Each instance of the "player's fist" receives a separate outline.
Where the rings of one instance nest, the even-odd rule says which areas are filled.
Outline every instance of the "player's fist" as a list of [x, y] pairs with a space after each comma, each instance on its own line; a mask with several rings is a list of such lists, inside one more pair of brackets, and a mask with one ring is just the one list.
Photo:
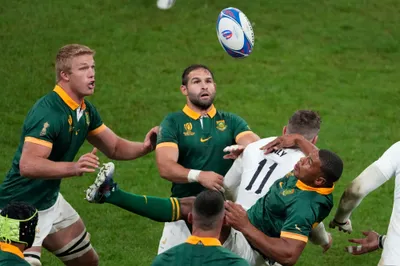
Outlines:
[[198, 177], [198, 182], [203, 186], [211, 190], [215, 190], [224, 191], [223, 184], [223, 176], [220, 175], [212, 171], [201, 171]]
[[351, 221], [349, 218], [346, 222], [342, 223], [337, 222], [334, 218], [329, 224], [329, 227], [332, 228], [338, 227], [338, 230], [341, 231], [346, 232], [350, 234], [352, 232], [352, 228]]
[[96, 170], [99, 166], [99, 158], [96, 156], [97, 148], [94, 148], [91, 153], [87, 153], [81, 156], [78, 161], [74, 164], [74, 169], [76, 177], [77, 176], [81, 176], [85, 173], [91, 173], [96, 171]]
[[230, 145], [232, 146], [228, 146], [223, 149], [224, 152], [229, 152], [229, 154], [224, 155], [223, 158], [226, 159], [235, 159], [239, 157], [243, 152], [245, 147], [241, 145]]

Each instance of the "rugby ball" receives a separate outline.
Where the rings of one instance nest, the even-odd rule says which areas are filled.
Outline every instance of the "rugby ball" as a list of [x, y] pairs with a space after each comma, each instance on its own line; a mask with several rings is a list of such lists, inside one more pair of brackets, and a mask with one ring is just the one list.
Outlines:
[[236, 8], [230, 7], [222, 10], [219, 14], [216, 27], [218, 39], [221, 45], [226, 52], [231, 56], [235, 58], [241, 58], [249, 56], [252, 53], [254, 45], [254, 32], [251, 24], [247, 17], [243, 12]]

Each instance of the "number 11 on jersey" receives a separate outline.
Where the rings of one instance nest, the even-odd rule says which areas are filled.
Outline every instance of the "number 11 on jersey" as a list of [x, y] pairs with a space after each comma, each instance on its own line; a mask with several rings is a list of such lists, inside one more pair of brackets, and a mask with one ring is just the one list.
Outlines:
[[[252, 188], [254, 183], [262, 170], [266, 164], [267, 163], [267, 159], [263, 159], [263, 160], [259, 162], [259, 165], [250, 182], [246, 188], [244, 188], [248, 191], [250, 191]], [[276, 162], [269, 167], [269, 170], [264, 177], [259, 187], [255, 192], [256, 194], [260, 194], [262, 190], [272, 173], [274, 171], [278, 164]]]

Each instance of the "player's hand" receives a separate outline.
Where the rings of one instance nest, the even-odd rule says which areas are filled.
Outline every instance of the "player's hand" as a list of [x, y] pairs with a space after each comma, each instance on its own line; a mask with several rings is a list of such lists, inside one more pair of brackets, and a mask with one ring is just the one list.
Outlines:
[[198, 177], [198, 182], [203, 186], [211, 190], [215, 190], [224, 192], [223, 183], [223, 176], [220, 175], [212, 171], [201, 171]]
[[341, 231], [346, 232], [350, 234], [352, 232], [352, 228], [351, 221], [349, 218], [344, 224], [342, 223], [336, 222], [334, 218], [329, 224], [329, 227], [335, 229], [333, 228], [338, 227], [338, 230]]
[[355, 239], [349, 239], [348, 241], [353, 243], [360, 244], [356, 246], [349, 246], [345, 248], [346, 249], [344, 250], [353, 255], [359, 255], [371, 252], [377, 250], [379, 247], [379, 234], [373, 231], [369, 231], [365, 232], [362, 232], [364, 236], [367, 236], [365, 238]]
[[298, 134], [287, 134], [289, 135], [284, 135], [276, 138], [276, 139], [261, 147], [260, 150], [264, 150], [264, 153], [267, 154], [279, 149], [286, 148], [295, 147], [297, 139], [301, 138], [302, 136]]
[[155, 149], [157, 140], [157, 136], [159, 132], [159, 126], [155, 126], [157, 127], [154, 127], [146, 134], [143, 145], [144, 145], [144, 149], [147, 151], [152, 151]]
[[232, 146], [228, 146], [223, 149], [224, 152], [229, 152], [229, 154], [224, 155], [223, 158], [226, 159], [237, 159], [243, 152], [245, 148], [244, 146], [240, 145], [230, 145]]
[[233, 201], [226, 201], [225, 204], [225, 214], [226, 224], [229, 225], [235, 229], [239, 231], [241, 231], [247, 227], [249, 226], [250, 222], [248, 218], [246, 210], [240, 205], [232, 202]]
[[96, 171], [96, 170], [99, 166], [99, 159], [96, 155], [97, 151], [97, 148], [94, 148], [91, 153], [87, 153], [81, 156], [77, 162], [75, 163], [74, 168], [76, 176], [81, 176], [85, 173], [91, 173]]
[[329, 238], [329, 243], [325, 245], [321, 245], [322, 249], [323, 249], [323, 253], [324, 253], [330, 249], [332, 245], [333, 239], [331, 234], [329, 233], [327, 233]]

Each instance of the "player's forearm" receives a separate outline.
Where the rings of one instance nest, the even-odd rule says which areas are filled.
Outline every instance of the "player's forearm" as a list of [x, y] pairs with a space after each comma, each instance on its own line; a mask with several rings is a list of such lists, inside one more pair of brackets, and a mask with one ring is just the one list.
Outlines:
[[76, 172], [75, 167], [74, 168], [75, 163], [71, 162], [55, 162], [39, 157], [30, 156], [29, 158], [25, 157], [26, 158], [21, 158], [19, 168], [20, 166], [20, 174], [25, 177], [35, 179], [58, 179], [75, 176]]
[[316, 245], [322, 245], [320, 246], [328, 245], [330, 240], [329, 237], [328, 232], [327, 232], [323, 223], [324, 222], [321, 222], [314, 228], [312, 230], [309, 238], [310, 242]]
[[157, 162], [160, 175], [160, 176], [169, 181], [176, 183], [187, 183], [189, 182], [188, 177], [190, 170], [182, 166], [175, 161], [174, 160], [170, 160], [166, 159], [168, 160], [158, 160]]
[[307, 155], [316, 150], [318, 150], [318, 148], [309, 141], [302, 136], [299, 135], [299, 136], [295, 141], [296, 146], [299, 147], [299, 148], [303, 153]]
[[145, 149], [143, 143], [130, 141], [122, 138], [119, 138], [112, 153], [110, 155], [106, 155], [111, 159], [116, 160], [133, 160], [137, 158], [141, 157], [147, 154], [152, 150], [148, 149]]
[[298, 259], [298, 255], [294, 254], [290, 248], [290, 246], [285, 239], [268, 237], [254, 226], [250, 224], [247, 228], [241, 231], [246, 238], [252, 246], [259, 250], [263, 255], [285, 266], [288, 265], [294, 265]]
[[364, 197], [387, 181], [386, 177], [382, 173], [375, 164], [372, 164], [368, 167], [355, 179], [352, 182], [345, 191], [342, 196], [335, 217], [335, 221], [340, 223], [344, 223], [348, 220], [350, 216], [352, 211], [359, 205]]

